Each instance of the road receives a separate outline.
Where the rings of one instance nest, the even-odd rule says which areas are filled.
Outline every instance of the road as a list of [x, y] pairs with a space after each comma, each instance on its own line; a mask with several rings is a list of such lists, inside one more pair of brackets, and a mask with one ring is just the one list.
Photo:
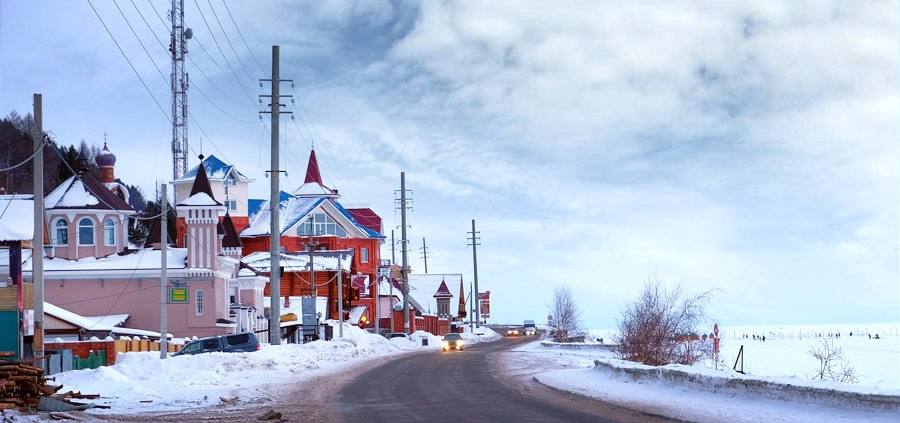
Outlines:
[[367, 370], [344, 385], [330, 403], [332, 420], [339, 422], [493, 422], [604, 422], [663, 421], [658, 418], [601, 404], [588, 400], [530, 387], [522, 389], [499, 375], [491, 363], [495, 356], [535, 338], [522, 338], [475, 345], [458, 352], [413, 354]]

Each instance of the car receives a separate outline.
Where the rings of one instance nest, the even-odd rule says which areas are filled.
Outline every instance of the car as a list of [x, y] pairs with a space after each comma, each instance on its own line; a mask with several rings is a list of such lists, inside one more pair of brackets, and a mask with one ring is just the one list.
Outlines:
[[173, 356], [190, 355], [213, 352], [251, 352], [259, 350], [261, 346], [257, 337], [254, 333], [248, 332], [235, 334], [220, 336], [202, 338], [188, 343], [179, 351], [173, 354]]
[[451, 333], [444, 336], [442, 342], [442, 351], [448, 351], [454, 349], [460, 351], [464, 350], [464, 344], [463, 339], [461, 335], [457, 333]]
[[508, 328], [506, 334], [508, 336], [519, 336], [520, 334], [518, 329], [516, 328]]
[[410, 339], [408, 335], [404, 333], [400, 332], [391, 332], [393, 333], [388, 333], [386, 336], [387, 339], [398, 338]]

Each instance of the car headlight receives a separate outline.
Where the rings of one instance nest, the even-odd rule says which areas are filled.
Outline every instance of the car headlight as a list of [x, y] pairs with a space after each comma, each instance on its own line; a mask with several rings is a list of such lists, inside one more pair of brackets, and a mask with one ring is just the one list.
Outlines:
[[442, 347], [449, 347], [449, 342], [447, 341], [443, 341], [442, 345], [444, 346]]
[[461, 341], [457, 341], [457, 347], [462, 347], [463, 345], [463, 341], [459, 340]]

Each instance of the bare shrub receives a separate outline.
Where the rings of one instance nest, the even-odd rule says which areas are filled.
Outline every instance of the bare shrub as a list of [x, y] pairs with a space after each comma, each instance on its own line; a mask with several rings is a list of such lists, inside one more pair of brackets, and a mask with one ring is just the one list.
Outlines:
[[692, 364], [710, 354], [709, 344], [691, 339], [699, 333], [699, 326], [706, 321], [705, 307], [711, 296], [711, 291], [694, 294], [688, 293], [686, 289], [676, 283], [672, 288], [666, 288], [655, 276], [647, 280], [638, 299], [626, 307], [618, 324], [618, 334], [616, 339], [618, 356], [623, 359], [655, 366], [673, 363]]
[[552, 334], [554, 341], [559, 342], [563, 342], [567, 340], [570, 335], [576, 332], [579, 328], [581, 313], [575, 301], [571, 288], [566, 285], [559, 285], [554, 291], [553, 301], [550, 307]]
[[846, 383], [856, 383], [858, 379], [855, 374], [854, 369], [845, 358], [842, 349], [835, 346], [833, 340], [819, 337], [819, 345], [810, 347], [808, 354], [818, 360], [819, 363], [818, 368], [814, 374], [810, 376], [811, 379], [828, 380]]

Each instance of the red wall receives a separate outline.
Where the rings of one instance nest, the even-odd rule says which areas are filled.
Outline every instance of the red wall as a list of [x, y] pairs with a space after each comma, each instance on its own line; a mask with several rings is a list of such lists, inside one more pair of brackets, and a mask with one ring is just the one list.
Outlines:
[[88, 358], [90, 351], [105, 350], [107, 361], [107, 365], [113, 365], [116, 361], [116, 354], [115, 341], [74, 341], [72, 342], [48, 342], [44, 344], [44, 350], [57, 350], [70, 349], [74, 355], [80, 358]]

